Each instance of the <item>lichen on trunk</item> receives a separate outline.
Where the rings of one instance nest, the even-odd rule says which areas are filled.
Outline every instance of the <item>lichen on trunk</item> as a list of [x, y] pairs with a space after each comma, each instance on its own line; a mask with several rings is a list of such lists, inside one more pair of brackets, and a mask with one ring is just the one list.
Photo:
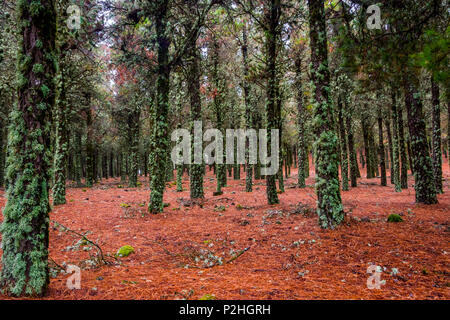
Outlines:
[[51, 122], [50, 117], [55, 100], [55, 78], [57, 63], [55, 55], [56, 22], [55, 2], [51, 0], [41, 0], [37, 1], [17, 1], [17, 17], [21, 35], [18, 54], [18, 70], [17, 103], [10, 114], [11, 124], [9, 128], [7, 170], [8, 189], [7, 194], [8, 200], [3, 212], [4, 219], [0, 231], [2, 235], [2, 267], [0, 285], [2, 292], [15, 296], [41, 296], [45, 294], [49, 283], [48, 256], [49, 228], [49, 174], [50, 162], [49, 155]]

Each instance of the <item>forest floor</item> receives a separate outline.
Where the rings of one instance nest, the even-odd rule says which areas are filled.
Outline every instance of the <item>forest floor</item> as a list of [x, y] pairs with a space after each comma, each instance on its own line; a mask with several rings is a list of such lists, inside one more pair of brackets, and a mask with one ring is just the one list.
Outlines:
[[[169, 205], [162, 214], [152, 215], [146, 214], [149, 196], [148, 182], [144, 176], [140, 178], [142, 185], [137, 188], [122, 187], [118, 179], [110, 179], [90, 188], [67, 188], [67, 205], [58, 206], [51, 211], [50, 256], [60, 267], [71, 264], [84, 266], [81, 271], [81, 290], [69, 290], [66, 284], [70, 275], [61, 273], [51, 279], [49, 294], [44, 299], [198, 299], [206, 294], [214, 295], [218, 299], [450, 299], [449, 241], [450, 237], [450, 173], [448, 161], [444, 160], [445, 193], [438, 196], [439, 204], [427, 206], [414, 204], [413, 176], [409, 176], [409, 188], [400, 193], [395, 193], [392, 185], [381, 187], [378, 179], [359, 179], [358, 187], [342, 193], [346, 216], [345, 222], [335, 230], [321, 230], [314, 212], [315, 198], [312, 175], [307, 181], [308, 186], [304, 189], [295, 188], [296, 172], [291, 172], [291, 177], [285, 181], [286, 192], [279, 195], [280, 205], [267, 205], [264, 181], [256, 181], [252, 193], [245, 193], [244, 179], [237, 181], [229, 179], [222, 196], [212, 196], [216, 184], [212, 172], [208, 171], [205, 180], [205, 199], [200, 205], [189, 203], [188, 177], [183, 180], [185, 191], [177, 193], [174, 184], [167, 184], [165, 200]], [[96, 252], [96, 247], [75, 245], [80, 237], [57, 226], [55, 221], [78, 233], [89, 231], [87, 238], [99, 244], [104, 254], [114, 255], [121, 246], [132, 245], [136, 252], [110, 265], [89, 266], [89, 256]], [[367, 280], [371, 275], [366, 271], [371, 264], [382, 268], [380, 289], [368, 289]], [[405, 222], [388, 223], [387, 218], [390, 213], [400, 214]], [[4, 192], [0, 190], [0, 208], [5, 205]]]

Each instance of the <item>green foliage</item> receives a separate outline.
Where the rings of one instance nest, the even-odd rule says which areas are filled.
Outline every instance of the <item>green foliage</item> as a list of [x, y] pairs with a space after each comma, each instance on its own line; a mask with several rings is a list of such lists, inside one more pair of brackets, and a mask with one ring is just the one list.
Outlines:
[[129, 245], [125, 245], [118, 249], [118, 250], [116, 254], [117, 257], [126, 257], [135, 252], [134, 248], [133, 247]]
[[390, 222], [403, 222], [403, 218], [398, 214], [390, 214], [388, 217], [387, 221]]

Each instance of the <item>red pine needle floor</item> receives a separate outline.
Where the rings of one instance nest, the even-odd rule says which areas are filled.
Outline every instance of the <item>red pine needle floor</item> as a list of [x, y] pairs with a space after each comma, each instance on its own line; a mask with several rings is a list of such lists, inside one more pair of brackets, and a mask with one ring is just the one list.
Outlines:
[[[295, 168], [285, 183], [286, 191], [279, 195], [280, 205], [267, 205], [264, 180], [254, 181], [253, 193], [245, 193], [244, 172], [240, 181], [229, 179], [222, 196], [213, 196], [215, 181], [213, 173], [208, 170], [205, 179], [205, 198], [201, 205], [189, 203], [189, 181], [186, 175], [183, 180], [184, 192], [176, 192], [175, 184], [167, 183], [164, 201], [170, 204], [158, 215], [145, 214], [149, 198], [148, 178], [140, 177], [141, 186], [137, 188], [122, 187], [118, 179], [103, 181], [92, 188], [67, 188], [67, 204], [53, 208], [50, 218], [79, 233], [89, 231], [88, 238], [99, 244], [105, 254], [115, 254], [121, 246], [132, 245], [136, 252], [121, 260], [122, 264], [94, 266], [81, 270], [81, 289], [70, 290], [66, 284], [70, 275], [61, 273], [51, 280], [48, 295], [42, 299], [198, 299], [206, 294], [211, 294], [220, 299], [449, 299], [450, 173], [448, 161], [444, 159], [444, 194], [438, 195], [439, 205], [418, 205], [414, 203], [413, 177], [409, 176], [408, 189], [396, 194], [392, 185], [381, 187], [379, 178], [358, 180], [358, 186], [342, 193], [346, 216], [345, 222], [335, 230], [321, 230], [314, 213], [299, 214], [299, 204], [315, 209], [315, 200], [313, 171], [307, 181], [307, 187], [303, 189], [294, 188], [297, 178]], [[66, 250], [80, 238], [52, 227], [50, 231], [50, 257], [59, 265], [79, 265], [96, 251]], [[379, 289], [367, 289], [367, 279], [371, 276], [366, 270], [372, 263], [384, 269], [379, 278], [386, 281]], [[223, 264], [204, 269], [198, 258], [200, 249], [207, 250], [217, 256], [223, 257]], [[404, 222], [388, 223], [387, 218], [390, 213], [401, 214]], [[6, 201], [3, 189], [0, 193], [0, 207], [4, 207]], [[250, 248], [231, 262], [229, 260], [245, 248]], [[1, 295], [0, 299], [11, 299]]]

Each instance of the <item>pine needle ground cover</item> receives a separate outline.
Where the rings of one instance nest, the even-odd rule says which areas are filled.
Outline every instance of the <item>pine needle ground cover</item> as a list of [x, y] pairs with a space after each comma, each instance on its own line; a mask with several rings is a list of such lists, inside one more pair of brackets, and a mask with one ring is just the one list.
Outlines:
[[[86, 191], [81, 188], [68, 188], [67, 204], [54, 208], [50, 215], [52, 220], [80, 233], [89, 231], [88, 238], [97, 242], [106, 254], [115, 254], [123, 245], [131, 245], [136, 251], [116, 264], [88, 267], [81, 269], [81, 290], [69, 290], [66, 285], [69, 275], [60, 273], [51, 279], [47, 299], [200, 299], [206, 295], [213, 295], [218, 299], [449, 299], [448, 251], [450, 203], [449, 184], [444, 182], [444, 194], [438, 196], [439, 204], [428, 206], [414, 204], [414, 192], [407, 190], [397, 194], [393, 188], [376, 185], [363, 177], [358, 187], [342, 194], [346, 217], [341, 227], [334, 230], [323, 230], [317, 225], [313, 179], [308, 177], [305, 189], [293, 188], [297, 179], [294, 170], [292, 177], [286, 180], [286, 193], [279, 194], [281, 205], [266, 205], [264, 181], [256, 181], [252, 195], [245, 196], [245, 180], [238, 181], [230, 180], [222, 196], [212, 197], [216, 187], [212, 172], [207, 172], [205, 179], [205, 198], [200, 206], [189, 203], [188, 176], [183, 177], [184, 192], [176, 192], [176, 186], [169, 184], [164, 200], [168, 204], [161, 215], [148, 215], [146, 209], [148, 190], [143, 177], [139, 188], [120, 188], [120, 179], [110, 179]], [[73, 238], [59, 228], [50, 228], [50, 258], [60, 265], [78, 264], [89, 258], [89, 251], [66, 249], [73, 245]], [[382, 267], [381, 280], [387, 281], [379, 290], [369, 290], [366, 285], [368, 276], [367, 268], [372, 264]], [[389, 223], [386, 218], [392, 213], [401, 214], [404, 221], [400, 223]], [[444, 176], [449, 182], [450, 174], [448, 162], [443, 162]], [[5, 205], [4, 192], [0, 191], [0, 207]], [[225, 263], [247, 248], [248, 249], [231, 262]], [[0, 299], [11, 299], [1, 295]]]

